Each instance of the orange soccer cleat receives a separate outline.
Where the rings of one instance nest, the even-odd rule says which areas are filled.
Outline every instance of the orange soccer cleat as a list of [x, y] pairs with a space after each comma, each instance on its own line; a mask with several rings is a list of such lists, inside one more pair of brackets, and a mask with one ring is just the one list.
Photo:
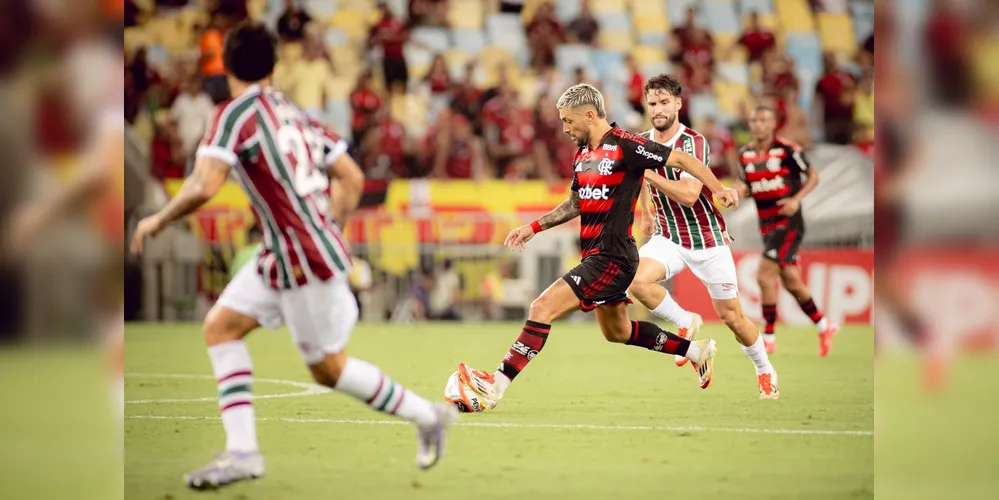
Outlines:
[[831, 347], [833, 338], [841, 327], [838, 324], [830, 321], [826, 329], [819, 333], [819, 342], [820, 340], [819, 353], [819, 357], [826, 357]]
[[760, 399], [771, 399], [775, 400], [779, 398], [779, 389], [777, 383], [777, 377], [776, 373], [763, 373], [758, 375], [758, 384], [760, 392]]

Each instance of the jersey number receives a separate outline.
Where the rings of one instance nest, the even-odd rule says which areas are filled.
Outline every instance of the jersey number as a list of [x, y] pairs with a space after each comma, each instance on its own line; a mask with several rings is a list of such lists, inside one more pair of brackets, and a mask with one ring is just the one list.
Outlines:
[[313, 193], [324, 191], [329, 187], [329, 180], [325, 172], [317, 168], [323, 161], [323, 147], [320, 139], [315, 133], [308, 129], [303, 132], [297, 127], [290, 125], [284, 125], [278, 131], [278, 145], [284, 155], [293, 154], [297, 162], [294, 168], [294, 189], [299, 196], [307, 196]]

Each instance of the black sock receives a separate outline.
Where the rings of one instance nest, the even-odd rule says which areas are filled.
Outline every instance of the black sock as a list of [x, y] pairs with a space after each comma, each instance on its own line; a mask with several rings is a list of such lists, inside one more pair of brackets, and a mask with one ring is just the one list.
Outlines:
[[775, 325], [777, 318], [777, 308], [776, 304], [762, 304], [762, 311], [765, 323], [764, 334], [773, 334], [775, 330]]
[[632, 345], [646, 348], [646, 349], [669, 354], [686, 355], [691, 342], [665, 330], [653, 323], [642, 321], [632, 321], [632, 333], [627, 345]]

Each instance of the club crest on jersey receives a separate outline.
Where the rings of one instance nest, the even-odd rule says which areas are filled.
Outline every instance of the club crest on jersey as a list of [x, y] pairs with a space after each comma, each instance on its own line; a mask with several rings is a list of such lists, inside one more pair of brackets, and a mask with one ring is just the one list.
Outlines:
[[610, 175], [612, 172], [614, 161], [609, 159], [605, 158], [601, 160], [598, 166], [598, 170], [600, 175]]

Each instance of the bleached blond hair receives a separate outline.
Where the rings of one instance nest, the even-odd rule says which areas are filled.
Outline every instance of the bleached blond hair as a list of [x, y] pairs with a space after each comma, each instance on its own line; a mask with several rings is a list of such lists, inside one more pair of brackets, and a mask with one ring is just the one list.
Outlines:
[[600, 91], [588, 84], [582, 83], [570, 87], [560, 97], [557, 102], [557, 109], [574, 108], [585, 105], [590, 105], [594, 107], [599, 118], [605, 118], [606, 116], [604, 99]]

